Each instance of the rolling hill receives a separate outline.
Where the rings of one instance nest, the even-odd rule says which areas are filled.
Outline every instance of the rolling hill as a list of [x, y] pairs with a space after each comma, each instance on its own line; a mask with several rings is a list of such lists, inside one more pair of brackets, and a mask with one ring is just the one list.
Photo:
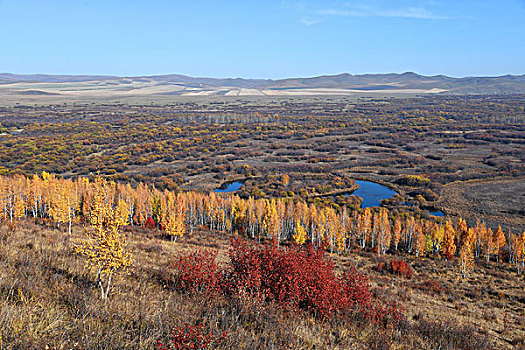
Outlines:
[[509, 75], [494, 77], [473, 77], [455, 78], [442, 75], [426, 76], [410, 72], [399, 74], [370, 74], [356, 75], [348, 74], [328, 75], [306, 78], [292, 78], [275, 80], [269, 79], [216, 78], [196, 77], [175, 74], [165, 75], [125, 77], [93, 75], [47, 75], [41, 74], [23, 75], [0, 73], [0, 100], [23, 98], [41, 98], [61, 96], [65, 98], [121, 98], [143, 96], [289, 96], [316, 95], [348, 95], [429, 94], [525, 94], [525, 75]]

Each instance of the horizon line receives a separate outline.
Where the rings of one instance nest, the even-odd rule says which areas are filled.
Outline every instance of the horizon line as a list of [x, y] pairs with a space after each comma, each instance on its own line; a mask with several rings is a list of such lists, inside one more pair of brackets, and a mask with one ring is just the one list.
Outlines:
[[124, 75], [120, 75], [97, 73], [22, 73], [0, 72], [0, 75], [31, 76], [33, 75], [52, 76], [70, 76], [74, 77], [87, 76], [113, 78], [129, 78], [150, 77], [154, 77], [175, 75], [193, 78], [212, 79], [228, 79], [235, 80], [239, 79], [244, 80], [268, 80], [272, 81], [294, 79], [307, 79], [323, 77], [330, 77], [344, 75], [358, 76], [367, 75], [382, 75], [395, 74], [399, 75], [408, 74], [413, 74], [426, 77], [444, 77], [456, 79], [471, 78], [493, 78], [509, 76], [519, 77], [525, 75], [525, 73], [511, 73], [491, 75], [474, 75], [454, 76], [441, 73], [439, 74], [424, 74], [411, 71], [404, 71], [402, 72], [391, 72], [369, 73], [353, 73], [345, 72], [303, 76], [292, 76], [276, 78], [262, 78], [221, 76], [221, 77], [216, 76], [194, 75], [179, 73], [142, 74]]

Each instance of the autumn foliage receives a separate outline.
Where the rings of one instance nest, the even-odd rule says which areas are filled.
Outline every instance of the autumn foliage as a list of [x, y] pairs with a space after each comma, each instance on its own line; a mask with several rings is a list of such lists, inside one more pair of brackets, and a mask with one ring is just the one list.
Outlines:
[[148, 217], [144, 225], [147, 229], [154, 229], [156, 228], [156, 224], [153, 218], [152, 217]]
[[277, 305], [283, 309], [295, 312], [305, 312], [324, 319], [338, 315], [360, 319], [376, 324], [396, 324], [403, 315], [396, 305], [373, 297], [367, 277], [357, 271], [354, 267], [348, 267], [341, 277], [336, 275], [333, 261], [325, 255], [324, 250], [315, 250], [311, 245], [307, 248], [281, 248], [276, 245], [258, 245], [242, 239], [236, 239], [231, 242], [230, 253], [231, 267], [220, 271], [215, 262], [215, 253], [195, 252], [175, 257], [172, 267], [177, 278], [175, 285], [179, 290], [190, 293], [197, 291], [207, 294], [229, 297], [247, 295], [260, 303]]
[[[95, 181], [95, 191], [89, 219], [93, 229], [88, 231], [87, 240], [80, 241], [74, 248], [75, 252], [82, 255], [87, 258], [87, 267], [97, 274], [98, 282], [101, 292], [102, 299], [107, 299], [111, 284], [113, 274], [132, 265], [133, 261], [132, 255], [126, 250], [127, 242], [126, 237], [120, 233], [120, 227], [125, 223], [125, 213], [123, 210], [122, 201], [118, 202], [117, 206], [112, 206], [111, 201], [111, 191], [110, 184], [99, 178]], [[107, 280], [104, 287], [104, 275]]]
[[382, 262], [378, 263], [377, 270], [381, 271], [385, 271], [389, 273], [404, 277], [408, 279], [411, 279], [413, 275], [413, 269], [405, 261], [401, 260], [396, 260], [394, 259], [387, 263]]
[[339, 280], [335, 276], [333, 262], [329, 259], [325, 258], [322, 250], [315, 251], [311, 245], [308, 249], [281, 249], [274, 245], [254, 245], [245, 240], [233, 240], [230, 250], [231, 270], [228, 275], [229, 287], [235, 292], [247, 292], [266, 302], [276, 303], [287, 309], [309, 311], [324, 317], [331, 316], [339, 307], [334, 299], [338, 299], [341, 291]]
[[175, 272], [171, 281], [176, 289], [191, 293], [202, 293], [210, 296], [217, 295], [221, 290], [220, 282], [221, 278], [219, 268], [216, 262], [216, 258], [217, 252], [205, 251], [198, 250], [191, 252], [186, 255], [180, 255], [175, 257], [170, 263], [170, 269]]
[[165, 345], [159, 342], [157, 345], [157, 350], [194, 350], [209, 349], [218, 345], [226, 339], [226, 333], [215, 335], [211, 333], [205, 333], [203, 330], [203, 325], [200, 323], [196, 325], [190, 325], [186, 324], [183, 326], [174, 328], [169, 343]]
[[[347, 207], [338, 208], [287, 198], [257, 199], [253, 197], [242, 198], [237, 195], [220, 195], [213, 193], [161, 191], [141, 182], [136, 187], [107, 181], [102, 207], [108, 208], [116, 213], [117, 226], [138, 225], [157, 230], [174, 241], [193, 232], [199, 226], [208, 227], [211, 231], [240, 235], [260, 242], [272, 241], [279, 245], [294, 242], [297, 247], [310, 242], [316, 249], [327, 250], [333, 253], [344, 254], [356, 248], [374, 251], [380, 256], [392, 251], [414, 254], [417, 258], [440, 255], [447, 259], [456, 261], [460, 271], [465, 278], [477, 259], [504, 261], [515, 264], [519, 274], [525, 269], [524, 237], [510, 232], [506, 235], [500, 227], [494, 232], [481, 221], [470, 227], [461, 217], [454, 224], [451, 220], [433, 219], [429, 220], [409, 213], [400, 213], [382, 208], [378, 210], [370, 208], [352, 210]], [[66, 224], [70, 234], [73, 223], [89, 222], [101, 199], [97, 194], [101, 181], [80, 177], [73, 180], [61, 179], [44, 172], [41, 177], [35, 175], [31, 179], [18, 175], [8, 177], [0, 175], [0, 221], [9, 222], [13, 227], [20, 219], [29, 217], [54, 221], [58, 225]], [[124, 237], [119, 237], [116, 241], [123, 242]], [[111, 229], [119, 236], [119, 230]]]

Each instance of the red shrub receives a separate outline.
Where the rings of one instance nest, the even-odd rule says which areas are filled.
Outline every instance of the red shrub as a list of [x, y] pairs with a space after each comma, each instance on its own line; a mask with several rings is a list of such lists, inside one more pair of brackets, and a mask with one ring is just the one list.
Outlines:
[[288, 309], [308, 311], [323, 317], [329, 317], [337, 313], [343, 313], [357, 315], [376, 323], [398, 322], [402, 314], [394, 304], [381, 303], [373, 298], [367, 276], [358, 273], [355, 267], [348, 268], [340, 279], [334, 274], [334, 262], [325, 256], [323, 250], [314, 251], [312, 245], [307, 249], [298, 250], [293, 248], [281, 249], [275, 245], [267, 246], [258, 246], [243, 240], [234, 240], [230, 249], [230, 256], [232, 267], [228, 280], [228, 286], [235, 291], [240, 289], [268, 302], [274, 302]]
[[229, 275], [229, 285], [233, 292], [241, 290], [268, 302], [274, 302], [288, 309], [299, 309], [316, 313], [322, 316], [330, 316], [337, 308], [335, 301], [339, 298], [340, 288], [338, 280], [334, 273], [334, 263], [329, 259], [325, 258], [322, 250], [314, 251], [312, 247], [306, 250], [282, 249], [275, 245], [264, 245], [258, 246], [243, 240], [234, 240], [231, 245], [230, 254], [232, 268]]
[[342, 277], [337, 277], [334, 271], [334, 262], [324, 255], [324, 250], [314, 250], [311, 245], [308, 249], [280, 248], [276, 245], [257, 245], [244, 240], [232, 240], [230, 249], [231, 269], [221, 274], [215, 262], [216, 252], [212, 254], [200, 251], [177, 257], [171, 265], [176, 270], [175, 285], [179, 290], [190, 292], [200, 291], [208, 294], [239, 295], [247, 294], [261, 302], [269, 302], [274, 303], [288, 310], [310, 312], [323, 318], [339, 314], [346, 314], [379, 324], [395, 323], [399, 321], [401, 313], [394, 304], [385, 303], [373, 298], [367, 276], [361, 274], [353, 267], [347, 269]]
[[153, 218], [152, 217], [148, 217], [145, 223], [145, 228], [151, 229], [155, 229], [156, 228], [156, 224]]
[[226, 333], [222, 333], [221, 335], [217, 336], [211, 333], [205, 334], [202, 329], [202, 324], [198, 324], [195, 326], [191, 326], [187, 324], [182, 327], [176, 327], [172, 332], [170, 342], [167, 347], [163, 344], [159, 342], [157, 345], [157, 349], [162, 350], [188, 350], [207, 349], [217, 345], [226, 339]]
[[403, 316], [402, 312], [395, 302], [389, 302], [379, 299], [373, 298], [368, 279], [365, 275], [358, 273], [355, 267], [351, 266], [345, 272], [341, 281], [343, 293], [340, 302], [344, 311], [349, 312], [355, 317], [357, 316], [363, 319], [371, 321], [375, 324], [381, 324], [385, 326], [398, 324], [401, 320]]
[[372, 298], [372, 294], [370, 290], [370, 285], [367, 277], [362, 274], [358, 273], [355, 267], [351, 265], [345, 272], [342, 279], [342, 293], [343, 299], [342, 301], [345, 305], [345, 309], [357, 309], [368, 310], [371, 308]]
[[412, 278], [413, 272], [412, 268], [404, 261], [402, 260], [393, 260], [390, 262], [390, 266], [391, 272], [405, 277], [409, 279]]
[[198, 250], [185, 255], [176, 256], [169, 264], [175, 271], [173, 282], [176, 289], [191, 293], [199, 292], [210, 295], [214, 295], [220, 293], [220, 280], [221, 274], [216, 261], [217, 251], [202, 251]]
[[377, 270], [380, 271], [386, 271], [390, 273], [399, 275], [408, 279], [412, 278], [413, 273], [413, 269], [406, 262], [402, 260], [392, 260], [388, 263], [384, 263], [382, 262], [378, 263]]

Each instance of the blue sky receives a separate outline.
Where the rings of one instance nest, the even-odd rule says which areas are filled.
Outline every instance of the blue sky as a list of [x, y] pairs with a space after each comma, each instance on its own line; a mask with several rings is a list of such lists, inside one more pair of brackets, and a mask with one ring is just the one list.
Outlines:
[[0, 0], [0, 72], [22, 73], [140, 75], [177, 73], [195, 76], [261, 78], [309, 76], [347, 72], [352, 74], [414, 71], [421, 74], [443, 74], [452, 76], [525, 74], [525, 0], [406, 0], [308, 1], [282, 0], [272, 1], [140, 0]]

